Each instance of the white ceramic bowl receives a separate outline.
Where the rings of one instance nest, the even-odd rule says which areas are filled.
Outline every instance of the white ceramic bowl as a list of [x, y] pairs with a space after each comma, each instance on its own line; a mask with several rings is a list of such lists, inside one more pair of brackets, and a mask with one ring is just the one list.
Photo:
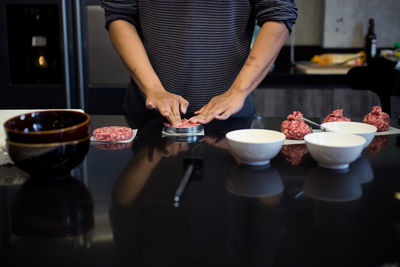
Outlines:
[[348, 168], [349, 164], [357, 159], [360, 155], [364, 147], [366, 140], [364, 137], [355, 134], [331, 132], [319, 132], [308, 134], [304, 138], [307, 148], [310, 154], [318, 163], [322, 167], [332, 169], [341, 169]]
[[269, 163], [272, 158], [276, 156], [279, 152], [282, 146], [286, 136], [282, 133], [277, 131], [262, 129], [243, 129], [241, 130], [235, 130], [227, 133], [226, 136], [229, 145], [234, 153], [241, 159], [242, 163], [250, 165], [264, 165]]
[[358, 122], [354, 122], [338, 121], [336, 122], [331, 122], [323, 123], [321, 126], [327, 130], [325, 131], [334, 132], [349, 133], [359, 135], [365, 138], [366, 140], [364, 147], [367, 147], [371, 142], [375, 135], [378, 129], [374, 126], [369, 124]]

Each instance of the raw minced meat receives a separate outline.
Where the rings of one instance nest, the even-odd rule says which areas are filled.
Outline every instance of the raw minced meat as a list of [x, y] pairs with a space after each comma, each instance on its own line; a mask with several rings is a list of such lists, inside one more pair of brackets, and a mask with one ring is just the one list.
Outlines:
[[98, 141], [114, 142], [130, 140], [133, 136], [133, 131], [132, 129], [128, 127], [118, 126], [106, 126], [108, 127], [103, 127], [95, 129], [93, 132], [93, 138]]
[[374, 106], [373, 108], [372, 106], [372, 111], [364, 116], [364, 118], [363, 122], [366, 123], [370, 124], [376, 127], [378, 132], [387, 131], [390, 127], [390, 118], [388, 114], [382, 111], [382, 110], [381, 106]]
[[350, 119], [344, 116], [343, 115], [343, 109], [338, 109], [333, 111], [332, 112], [332, 113], [327, 116], [324, 120], [323, 123], [329, 122], [344, 121], [351, 121]]
[[[193, 123], [186, 119], [182, 119], [180, 124], [179, 124], [173, 127], [187, 127], [198, 126], [201, 124], [199, 123]], [[172, 127], [173, 126], [169, 123], [164, 123], [164, 125], [168, 127]]]
[[302, 113], [298, 111], [294, 111], [292, 114], [288, 115], [287, 120], [283, 121], [281, 125], [281, 132], [284, 133], [287, 139], [303, 140], [305, 135], [311, 133], [311, 128], [305, 123], [303, 119], [302, 120], [303, 115]]

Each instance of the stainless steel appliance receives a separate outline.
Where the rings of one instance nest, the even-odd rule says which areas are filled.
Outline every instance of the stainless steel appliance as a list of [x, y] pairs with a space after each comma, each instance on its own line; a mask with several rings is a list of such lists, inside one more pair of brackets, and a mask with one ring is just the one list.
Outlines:
[[54, 0], [26, 1], [16, 0], [1, 0], [0, 9], [1, 16], [0, 41], [1, 46], [0, 53], [1, 60], [0, 85], [0, 108], [67, 108], [80, 106], [78, 93], [74, 90], [75, 76], [73, 72], [74, 48], [69, 46], [70, 42], [74, 38], [68, 21], [72, 14], [71, 1], [63, 0], [58, 1]]
[[0, 75], [0, 109], [33, 108], [81, 108], [92, 114], [122, 114], [121, 102], [124, 90], [129, 80], [129, 75], [112, 46], [104, 26], [104, 13], [100, 5], [100, 1], [81, 0], [0, 0]]

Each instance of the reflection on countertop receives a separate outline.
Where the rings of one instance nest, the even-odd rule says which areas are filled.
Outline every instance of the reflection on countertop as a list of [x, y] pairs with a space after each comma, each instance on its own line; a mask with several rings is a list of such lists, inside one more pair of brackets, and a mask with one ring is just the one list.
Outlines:
[[[119, 150], [104, 150], [91, 146], [84, 162], [66, 180], [44, 181], [28, 179], [16, 184], [0, 187], [0, 266], [26, 266], [37, 263], [41, 266], [179, 266], [326, 266], [382, 266], [389, 263], [400, 264], [398, 225], [400, 219], [399, 202], [395, 197], [400, 190], [397, 136], [389, 135], [385, 148], [375, 155], [370, 154], [368, 148], [364, 150], [362, 156], [352, 163], [347, 171], [337, 173], [320, 168], [308, 153], [302, 155], [300, 164], [293, 165], [283, 150], [267, 166], [250, 167], [239, 164], [227, 148], [224, 136], [228, 129], [246, 127], [250, 124], [232, 125], [216, 122], [218, 127], [208, 128], [204, 137], [194, 143], [171, 142], [161, 136], [162, 120], [145, 120], [130, 148]], [[201, 154], [204, 160], [202, 176], [191, 178], [178, 209], [173, 206], [174, 194], [185, 172], [184, 158], [194, 154]], [[122, 116], [104, 116], [94, 115], [92, 128], [115, 124], [129, 125]], [[261, 117], [252, 125], [270, 129], [278, 129], [283, 119]]]
[[240, 163], [232, 172], [227, 181], [226, 188], [228, 192], [239, 196], [257, 198], [264, 203], [278, 203], [283, 193], [284, 187], [280, 174], [274, 167], [269, 164], [264, 166], [248, 166]]
[[91, 195], [87, 187], [79, 180], [71, 176], [54, 179], [43, 179], [40, 177], [32, 177], [19, 187], [12, 199], [11, 214], [11, 229], [14, 234], [20, 237], [43, 238], [58, 238], [71, 237], [85, 234], [94, 227], [93, 211], [94, 207]]

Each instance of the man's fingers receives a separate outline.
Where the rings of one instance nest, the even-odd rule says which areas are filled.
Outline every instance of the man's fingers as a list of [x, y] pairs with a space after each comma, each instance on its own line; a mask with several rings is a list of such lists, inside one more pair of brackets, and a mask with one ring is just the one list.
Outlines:
[[150, 101], [146, 101], [146, 108], [149, 109], [154, 109], [155, 107], [155, 105]]
[[180, 105], [180, 109], [183, 114], [186, 114], [188, 106], [189, 106], [189, 102], [182, 97], [180, 97], [179, 100]]
[[198, 110], [193, 113], [196, 114], [196, 115], [202, 113], [206, 108], [208, 104], [205, 105], [201, 108]]
[[163, 105], [158, 106], [157, 108], [162, 116], [166, 117], [167, 118], [171, 117], [172, 113], [170, 106], [168, 105], [163, 104]]
[[229, 118], [231, 114], [229, 112], [225, 112], [220, 115], [216, 116], [215, 115], [215, 119], [221, 120], [225, 120]]
[[171, 115], [166, 117], [168, 121], [169, 121], [172, 126], [176, 127], [180, 124], [181, 120], [176, 118], [175, 116]]
[[177, 100], [172, 103], [170, 103], [170, 107], [172, 112], [171, 121], [172, 125], [174, 125], [174, 126], [181, 122], [181, 119], [179, 105], [179, 101]]
[[223, 109], [219, 107], [211, 107], [209, 106], [203, 110], [203, 112], [194, 117], [190, 119], [193, 123], [194, 122], [205, 124], [208, 123], [214, 119], [222, 120], [226, 120], [227, 119], [231, 116], [231, 112], [227, 109]]
[[204, 124], [204, 120], [202, 115], [196, 115], [198, 116], [194, 116], [188, 120], [192, 123], [199, 123]]

